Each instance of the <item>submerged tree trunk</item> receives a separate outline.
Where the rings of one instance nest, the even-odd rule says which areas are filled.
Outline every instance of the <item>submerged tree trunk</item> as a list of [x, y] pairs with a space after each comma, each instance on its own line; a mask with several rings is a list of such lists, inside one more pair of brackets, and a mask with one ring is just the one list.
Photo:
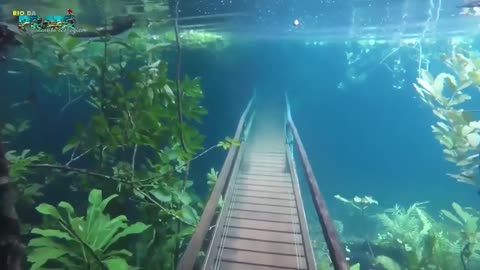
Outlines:
[[9, 180], [9, 171], [8, 162], [5, 157], [5, 152], [2, 144], [0, 142], [0, 269], [11, 270], [20, 270], [23, 252], [24, 248], [20, 238], [20, 225], [15, 208], [15, 193], [12, 185]]

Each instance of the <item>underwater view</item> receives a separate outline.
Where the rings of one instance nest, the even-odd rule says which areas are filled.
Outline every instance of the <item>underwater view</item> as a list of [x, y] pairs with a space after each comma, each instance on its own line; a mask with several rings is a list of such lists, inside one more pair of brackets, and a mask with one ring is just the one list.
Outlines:
[[30, 0], [4, 0], [0, 5], [0, 233], [0, 270], [43, 269], [116, 270], [189, 270], [194, 269], [241, 270], [306, 269], [329, 270], [480, 270], [480, 1], [456, 0], [87, 0], [72, 1]]

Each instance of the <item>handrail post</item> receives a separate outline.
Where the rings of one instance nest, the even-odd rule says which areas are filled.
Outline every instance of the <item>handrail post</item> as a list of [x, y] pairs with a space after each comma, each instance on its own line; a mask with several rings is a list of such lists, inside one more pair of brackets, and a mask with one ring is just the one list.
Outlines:
[[315, 177], [311, 166], [309, 162], [307, 154], [299, 135], [298, 131], [292, 119], [291, 114], [290, 107], [286, 93], [285, 94], [287, 109], [287, 122], [298, 150], [306, 176], [309, 188], [319, 220], [322, 230], [323, 235], [327, 245], [332, 263], [335, 270], [349, 270], [349, 266], [346, 260], [346, 258], [337, 236], [334, 225], [328, 211], [326, 204]]

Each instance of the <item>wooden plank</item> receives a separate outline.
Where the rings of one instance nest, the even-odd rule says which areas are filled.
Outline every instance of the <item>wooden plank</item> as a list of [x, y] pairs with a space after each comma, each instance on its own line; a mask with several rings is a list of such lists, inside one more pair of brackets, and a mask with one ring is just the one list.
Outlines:
[[[272, 267], [257, 265], [245, 263], [238, 263], [234, 262], [220, 261], [220, 265], [219, 269], [226, 270], [278, 270], [279, 268], [277, 267]], [[282, 269], [294, 270], [297, 268], [280, 268]]]
[[246, 184], [236, 183], [236, 189], [248, 190], [257, 191], [264, 191], [274, 193], [278, 193], [293, 194], [293, 188], [289, 187], [270, 187], [254, 185], [250, 185]]
[[268, 175], [264, 175], [246, 174], [241, 174], [236, 177], [239, 179], [246, 180], [263, 181], [267, 181], [274, 182], [272, 181], [285, 182], [291, 182], [291, 178], [290, 175], [284, 175], [280, 176], [276, 175], [277, 176]]
[[241, 171], [241, 175], [249, 175], [262, 176], [273, 177], [277, 177], [290, 178], [290, 175], [287, 173], [283, 172], [279, 173], [275, 172], [270, 173], [256, 172], [254, 173]]
[[265, 198], [281, 199], [286, 200], [294, 200], [294, 198], [293, 194], [277, 193], [271, 193], [262, 191], [244, 190], [236, 190], [235, 192], [237, 195], [244, 196], [258, 197]]
[[301, 233], [300, 227], [298, 224], [288, 223], [281, 223], [264, 221], [244, 219], [235, 218], [231, 218], [225, 226], [231, 227], [242, 228], [262, 230], [271, 231], [283, 232], [292, 233]]
[[251, 197], [245, 196], [240, 196], [236, 195], [234, 199], [235, 202], [246, 203], [255, 204], [270, 205], [274, 206], [291, 207], [295, 208], [296, 206], [296, 201], [292, 200], [284, 200], [268, 198]]
[[235, 202], [231, 204], [231, 209], [248, 211], [259, 212], [275, 213], [280, 214], [296, 215], [297, 213], [297, 209], [295, 208], [291, 208], [275, 206], [265, 205], [252, 204], [244, 203], [239, 203]]
[[253, 174], [258, 173], [265, 174], [276, 173], [274, 174], [282, 173], [285, 171], [284, 168], [272, 167], [259, 166], [253, 165], [248, 165], [250, 166], [245, 166], [245, 168], [241, 171], [245, 173], [251, 173]]
[[242, 165], [248, 165], [261, 164], [262, 166], [271, 165], [275, 167], [281, 167], [286, 165], [286, 158], [265, 157], [264, 157], [251, 157], [243, 161]]
[[245, 166], [265, 167], [272, 168], [277, 168], [284, 169], [286, 165], [286, 163], [282, 161], [283, 162], [279, 162], [275, 160], [255, 160], [254, 159], [247, 161], [243, 161], [242, 165]]
[[259, 230], [242, 228], [234, 228], [232, 227], [227, 230], [227, 237], [238, 238], [256, 240], [272, 242], [284, 243], [293, 244], [303, 244], [301, 234], [296, 234], [280, 232], [276, 232]]
[[224, 245], [226, 248], [249, 251], [288, 255], [297, 255], [304, 256], [304, 250], [302, 245], [268, 242], [253, 240], [246, 239], [232, 238], [227, 237], [225, 240]]
[[244, 184], [251, 185], [267, 186], [280, 187], [285, 187], [292, 188], [292, 184], [291, 182], [283, 181], [269, 181], [255, 180], [251, 180], [237, 179], [236, 183], [239, 184], [246, 185]]
[[221, 254], [222, 261], [237, 262], [241, 263], [246, 262], [253, 264], [274, 267], [289, 268], [302, 269], [306, 269], [305, 257], [295, 256], [279, 255], [275, 254], [261, 253], [229, 249], [224, 249]]
[[283, 155], [282, 157], [278, 156], [245, 156], [245, 159], [242, 160], [246, 163], [244, 164], [252, 164], [256, 163], [265, 164], [275, 164], [279, 165], [282, 164], [286, 164], [286, 159]]
[[293, 215], [278, 214], [272, 213], [254, 212], [250, 211], [238, 210], [232, 210], [231, 213], [231, 217], [239, 218], [256, 220], [269, 221], [275, 222], [294, 223], [298, 223], [299, 221], [297, 216]]

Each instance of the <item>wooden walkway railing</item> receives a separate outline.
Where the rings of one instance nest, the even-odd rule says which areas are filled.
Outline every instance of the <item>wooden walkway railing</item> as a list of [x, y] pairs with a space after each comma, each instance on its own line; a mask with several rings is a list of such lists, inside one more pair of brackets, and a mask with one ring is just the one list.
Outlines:
[[[291, 118], [289, 105], [287, 99], [287, 113], [286, 122], [280, 117], [283, 112], [267, 109], [256, 114], [252, 135], [247, 137], [241, 146], [230, 150], [213, 191], [195, 233], [178, 265], [177, 270], [208, 269], [234, 270], [317, 269], [309, 235], [292, 149], [285, 147], [285, 134], [292, 135], [299, 152], [322, 228], [333, 265], [335, 270], [348, 270], [348, 266], [317, 184], [297, 130]], [[235, 137], [240, 140], [246, 126], [251, 126], [252, 121], [247, 119], [247, 115], [252, 115], [252, 99], [240, 120]], [[214, 224], [213, 220], [221, 195], [224, 199], [224, 205]], [[205, 237], [209, 235], [208, 248], [201, 251], [206, 255], [203, 262], [197, 257], [205, 243]], [[212, 233], [211, 228], [215, 228]]]
[[[204, 243], [205, 238], [210, 229], [214, 217], [221, 197], [225, 194], [225, 188], [227, 187], [237, 155], [239, 151], [240, 147], [233, 146], [228, 152], [226, 159], [220, 172], [216, 183], [213, 189], [209, 199], [201, 216], [200, 221], [184, 253], [177, 266], [177, 270], [190, 270], [194, 269], [197, 258]], [[244, 135], [245, 129], [248, 127], [249, 121], [247, 121], [247, 117], [252, 115], [252, 107], [255, 100], [255, 95], [249, 102], [238, 123], [234, 138], [236, 140], [242, 140]]]
[[337, 236], [334, 225], [331, 219], [324, 199], [315, 176], [314, 175], [313, 170], [309, 162], [307, 154], [299, 135], [298, 131], [292, 119], [290, 105], [287, 97], [285, 94], [287, 109], [286, 118], [287, 132], [290, 131], [299, 153], [300, 157], [306, 176], [310, 192], [314, 202], [314, 206], [317, 213], [322, 230], [323, 235], [327, 245], [332, 263], [335, 270], [348, 270], [349, 268], [346, 258]]

